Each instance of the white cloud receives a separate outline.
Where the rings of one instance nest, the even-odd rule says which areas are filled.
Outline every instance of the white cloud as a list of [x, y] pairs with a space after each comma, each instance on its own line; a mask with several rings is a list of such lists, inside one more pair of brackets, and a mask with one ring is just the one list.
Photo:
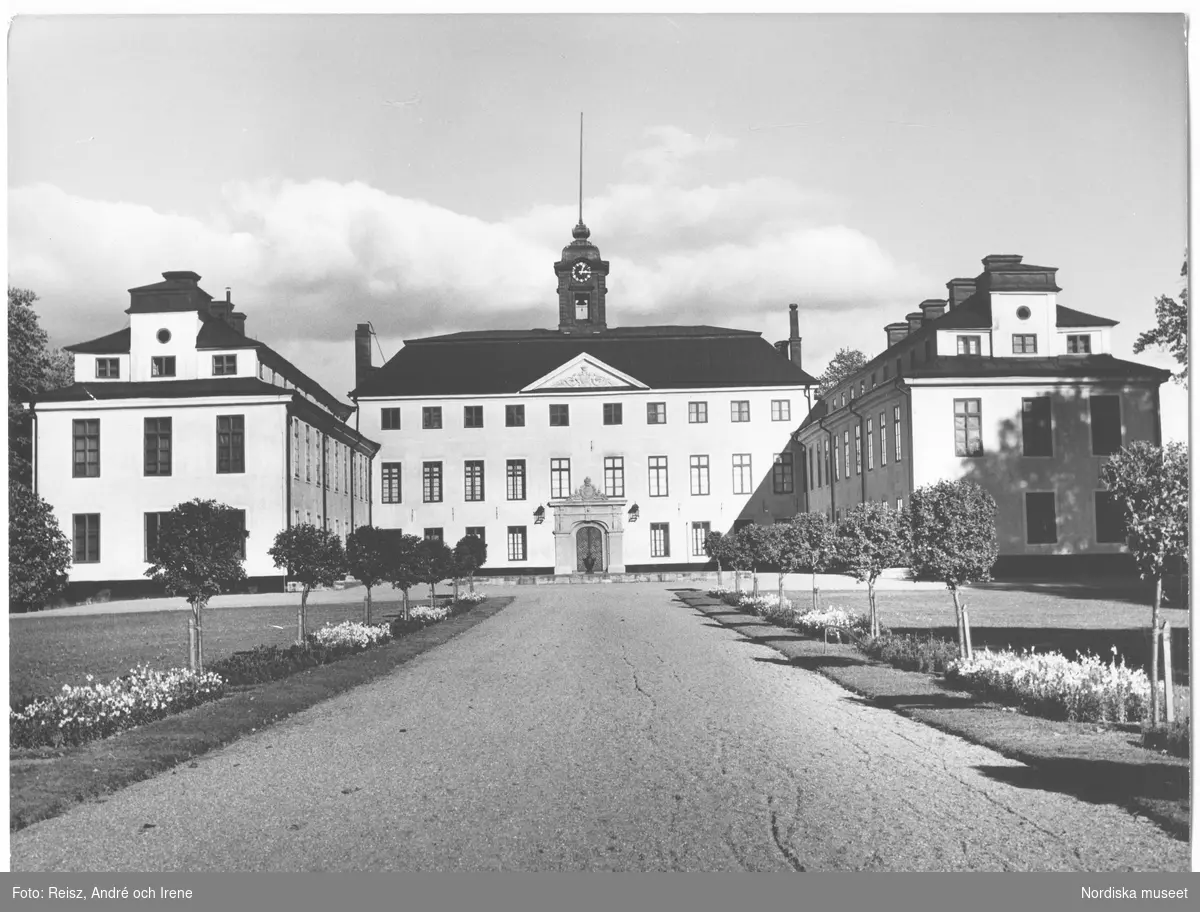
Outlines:
[[[305, 346], [322, 339], [343, 347], [348, 363], [354, 323], [370, 320], [383, 336], [396, 339], [466, 329], [555, 325], [557, 311], [551, 266], [568, 242], [577, 215], [571, 207], [538, 206], [505, 221], [487, 222], [425, 201], [394, 196], [364, 184], [317, 180], [301, 183], [274, 180], [227, 185], [217, 211], [203, 216], [171, 214], [142, 206], [76, 197], [47, 184], [15, 188], [10, 194], [10, 283], [38, 291], [43, 323], [60, 345], [111, 332], [123, 325], [127, 288], [152, 282], [165, 270], [191, 269], [203, 275], [202, 286], [216, 297], [232, 285], [235, 304], [248, 315], [247, 330], [304, 362]], [[800, 302], [807, 345], [828, 334], [834, 323], [859, 327], [863, 318], [882, 325], [940, 286], [898, 263], [869, 236], [830, 217], [831, 199], [784, 177], [760, 177], [719, 185], [688, 185], [679, 167], [690, 158], [731, 149], [734, 141], [716, 135], [701, 139], [673, 128], [657, 128], [652, 146], [631, 155], [630, 168], [651, 176], [622, 182], [585, 201], [585, 218], [603, 255], [610, 260], [609, 324], [705, 322], [760, 330], [771, 340], [786, 335], [786, 303]], [[347, 389], [346, 380], [317, 374], [335, 392]]]

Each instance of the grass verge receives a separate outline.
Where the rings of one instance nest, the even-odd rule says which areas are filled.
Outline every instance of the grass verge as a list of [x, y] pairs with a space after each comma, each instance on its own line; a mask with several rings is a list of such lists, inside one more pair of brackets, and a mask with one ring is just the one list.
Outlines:
[[1187, 841], [1190, 828], [1189, 761], [1156, 753], [1141, 746], [1140, 725], [1106, 726], [1043, 719], [947, 686], [932, 674], [904, 670], [870, 659], [851, 646], [823, 643], [749, 615], [697, 591], [676, 593], [682, 602], [746, 637], [782, 653], [791, 665], [819, 673], [852, 692], [861, 702], [888, 709], [1026, 764], [1026, 769], [1002, 767], [981, 770], [986, 775], [1023, 787], [1062, 792], [1093, 803], [1115, 804], [1152, 820], [1173, 836]]
[[10, 752], [10, 830], [19, 830], [38, 821], [59, 815], [80, 802], [96, 799], [220, 747], [360, 685], [387, 674], [414, 657], [449, 640], [499, 612], [514, 599], [510, 597], [491, 598], [465, 612], [378, 647], [270, 683], [234, 688], [231, 694], [219, 700], [155, 722], [74, 748], [18, 750]]

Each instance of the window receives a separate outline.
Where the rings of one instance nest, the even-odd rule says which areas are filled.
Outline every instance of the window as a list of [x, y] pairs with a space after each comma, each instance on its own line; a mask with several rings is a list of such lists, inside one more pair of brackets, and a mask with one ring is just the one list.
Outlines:
[[624, 497], [625, 493], [623, 457], [605, 457], [604, 462], [604, 492], [607, 497]]
[[1119, 397], [1109, 395], [1093, 396], [1089, 397], [1092, 446], [1093, 455], [1110, 455], [1120, 450], [1122, 445], [1122, 430]]
[[619, 425], [623, 424], [622, 404], [618, 403], [605, 403], [603, 406], [603, 425]]
[[1051, 408], [1050, 395], [1022, 399], [1022, 450], [1024, 456], [1049, 457], [1053, 455]]
[[237, 526], [242, 532], [240, 540], [239, 555], [244, 560], [247, 555], [246, 551], [248, 534], [246, 527], [246, 510], [236, 509], [232, 511], [238, 516]]
[[650, 557], [670, 557], [669, 531], [669, 524], [665, 523], [650, 523], [651, 549]]
[[1031, 312], [1029, 308], [1024, 306], [1017, 307], [1016, 314], [1019, 320], [1026, 320], [1030, 318]]
[[1109, 491], [1095, 491], [1096, 539], [1097, 543], [1124, 543], [1126, 539], [1125, 519], [1123, 509], [1120, 503], [1115, 500]]
[[119, 370], [119, 366], [120, 362], [118, 358], [96, 358], [96, 366], [95, 375], [97, 379], [118, 379], [120, 375]]
[[690, 459], [690, 493], [698, 497], [710, 494], [709, 456], [705, 455], [692, 455]]
[[688, 417], [689, 423], [707, 423], [708, 419], [707, 406], [707, 402], [699, 401], [701, 402], [688, 402]]
[[1091, 354], [1091, 334], [1072, 334], [1067, 336], [1067, 352], [1071, 354]]
[[899, 511], [903, 510], [904, 506], [904, 502], [903, 498], [898, 498], [896, 501], [896, 510]]
[[1037, 353], [1037, 338], [1036, 334], [1013, 334], [1012, 339], [1012, 350], [1013, 354], [1033, 354]]
[[231, 375], [236, 375], [237, 371], [237, 354], [212, 355], [212, 372], [214, 376]]
[[983, 455], [981, 431], [981, 405], [979, 399], [954, 399], [955, 455], [969, 457]]
[[144, 514], [144, 536], [145, 544], [144, 559], [146, 563], [154, 563], [160, 533], [171, 514], [167, 512], [150, 512]]
[[402, 484], [401, 480], [402, 464], [398, 462], [381, 463], [381, 502], [385, 504], [397, 504], [402, 502]]
[[793, 455], [790, 451], [774, 456], [773, 479], [773, 491], [777, 494], [788, 494], [794, 492], [794, 478]]
[[518, 405], [505, 405], [505, 421], [507, 427], [521, 427], [525, 426], [525, 407], [522, 403]]
[[473, 536], [479, 539], [479, 542], [486, 543], [485, 531], [485, 527], [466, 527], [465, 532], [465, 536]]
[[957, 335], [957, 354], [962, 355], [977, 356], [981, 354], [981, 336], [977, 335]]
[[900, 462], [902, 457], [901, 436], [901, 407], [897, 405], [893, 407], [893, 434], [894, 462]]
[[707, 556], [705, 549], [705, 541], [711, 530], [711, 522], [692, 522], [692, 552], [693, 556], [703, 557]]
[[1058, 540], [1056, 517], [1056, 496], [1054, 492], [1030, 492], [1025, 494], [1026, 510], [1027, 544], [1055, 544]]
[[867, 466], [868, 470], [874, 470], [874, 434], [873, 419], [867, 419]]
[[152, 377], [174, 377], [176, 374], [176, 361], [175, 356], [157, 356], [152, 358], [151, 373]]
[[443, 498], [442, 487], [442, 462], [423, 462], [422, 478], [423, 484], [423, 502], [428, 503], [442, 502]]
[[100, 558], [100, 514], [73, 514], [74, 563], [99, 562]]
[[443, 527], [429, 527], [424, 529], [423, 536], [426, 541], [444, 542], [444, 531]]
[[817, 483], [817, 487], [823, 487], [825, 483], [825, 473], [823, 467], [823, 461], [821, 444], [818, 440], [816, 451]]
[[464, 406], [464, 411], [463, 424], [464, 428], [480, 428], [484, 427], [482, 406], [477, 405], [475, 406]]
[[507, 553], [509, 561], [527, 561], [527, 526], [508, 526], [507, 531]]
[[171, 476], [171, 452], [172, 418], [145, 418], [144, 423], [144, 474], [148, 476]]
[[790, 408], [790, 400], [771, 400], [771, 421], [791, 421]]
[[733, 494], [751, 494], [752, 488], [751, 454], [733, 454]]
[[100, 458], [99, 445], [100, 423], [99, 419], [73, 420], [73, 477], [100, 477]]
[[[832, 477], [834, 481], [841, 481], [841, 466], [838, 454], [838, 449], [835, 435], [833, 441], [827, 444], [827, 454], [832, 458]], [[830, 447], [832, 447], [832, 452], [830, 453]]]
[[843, 432], [843, 477], [848, 479], [851, 477], [850, 468], [850, 450], [849, 433], [848, 429]]
[[442, 411], [441, 407], [423, 407], [422, 412], [422, 425], [423, 429], [442, 429]]
[[660, 403], [647, 403], [647, 424], [666, 424], [666, 403], [658, 402]]
[[650, 456], [649, 461], [649, 497], [664, 497], [668, 495], [667, 456]]
[[298, 419], [293, 419], [292, 424], [293, 431], [292, 438], [292, 465], [294, 478], [298, 480], [300, 476], [300, 471], [299, 469], [300, 463], [299, 431], [300, 423]]
[[741, 400], [731, 402], [731, 421], [736, 423], [741, 422], [748, 422], [750, 419], [750, 406], [749, 401]]
[[526, 460], [507, 460], [506, 467], [506, 491], [507, 499], [511, 501], [526, 500]]
[[464, 500], [470, 502], [484, 501], [484, 464], [482, 460], [469, 460], [464, 462]]
[[551, 498], [564, 498], [569, 496], [571, 492], [570, 471], [570, 460], [566, 458], [551, 459]]
[[862, 429], [861, 424], [855, 427], [855, 464], [856, 474], [862, 475]]
[[552, 404], [549, 407], [549, 423], [551, 427], [562, 427], [569, 426], [569, 406], [565, 404], [558, 405]]
[[880, 466], [887, 465], [887, 425], [885, 412], [879, 412], [879, 419], [880, 449]]
[[169, 329], [163, 328], [157, 331], [156, 336], [157, 339], [160, 343], [165, 344], [173, 337]]
[[244, 415], [217, 416], [217, 473], [245, 473], [245, 454]]
[[381, 430], [397, 430], [401, 429], [400, 408], [396, 407], [390, 408], [381, 408]]
[[812, 490], [814, 487], [813, 462], [813, 452], [811, 447], [805, 447], [806, 453], [808, 490]]

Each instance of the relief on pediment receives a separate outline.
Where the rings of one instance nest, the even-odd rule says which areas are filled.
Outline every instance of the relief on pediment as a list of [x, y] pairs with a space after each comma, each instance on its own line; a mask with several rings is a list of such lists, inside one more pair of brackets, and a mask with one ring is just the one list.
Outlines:
[[626, 381], [611, 374], [602, 371], [587, 363], [581, 363], [571, 371], [555, 378], [543, 388], [603, 388], [622, 387], [628, 385]]
[[577, 490], [566, 499], [567, 502], [599, 502], [608, 501], [609, 499], [605, 494], [594, 486], [590, 478], [588, 476]]

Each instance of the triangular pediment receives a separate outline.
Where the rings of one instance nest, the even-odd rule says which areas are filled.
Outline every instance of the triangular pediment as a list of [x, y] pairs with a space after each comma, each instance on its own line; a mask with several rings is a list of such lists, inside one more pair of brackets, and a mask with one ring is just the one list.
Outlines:
[[586, 353], [582, 353], [523, 388], [522, 392], [549, 390], [620, 389], [649, 389], [648, 385]]

